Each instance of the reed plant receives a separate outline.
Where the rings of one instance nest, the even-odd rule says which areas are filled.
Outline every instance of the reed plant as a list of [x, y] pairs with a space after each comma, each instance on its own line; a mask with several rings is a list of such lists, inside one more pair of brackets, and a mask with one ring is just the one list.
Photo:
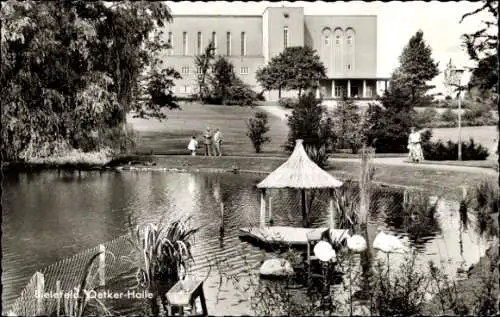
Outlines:
[[191, 227], [191, 217], [180, 219], [165, 223], [161, 222], [157, 225], [149, 223], [144, 226], [142, 230], [137, 225], [135, 231], [131, 231], [131, 243], [135, 246], [138, 263], [137, 278], [139, 285], [153, 294], [151, 305], [152, 314], [156, 316], [159, 314], [158, 297], [160, 297], [164, 310], [167, 311], [167, 305], [166, 292], [180, 280], [184, 278], [188, 272], [190, 266], [193, 262], [193, 257], [191, 251], [194, 235], [199, 229]]
[[426, 192], [418, 191], [413, 191], [405, 190], [402, 195], [395, 194], [396, 199], [389, 203], [386, 213], [389, 224], [398, 229], [404, 229], [408, 234], [411, 241], [418, 241], [423, 238], [434, 235], [440, 232], [440, 228], [439, 223], [436, 218], [436, 215], [441, 198], [439, 197], [432, 203], [431, 198]]
[[412, 250], [406, 257], [404, 261], [396, 271], [389, 273], [389, 262], [384, 264], [379, 261], [374, 264], [374, 274], [369, 292], [371, 300], [371, 309], [372, 314], [383, 316], [407, 316], [418, 315], [422, 313], [428, 292], [428, 288], [431, 282], [427, 272], [422, 271], [416, 264], [416, 252]]
[[356, 190], [355, 186], [352, 181], [346, 181], [342, 186], [334, 191], [334, 208], [336, 211], [335, 219], [336, 221], [335, 227], [341, 229], [345, 229], [354, 230], [354, 229], [358, 223], [359, 217], [360, 199], [359, 190]]
[[[93, 284], [96, 274], [92, 274], [95, 266], [95, 260], [100, 256], [102, 252], [100, 252], [93, 255], [84, 268], [82, 279], [75, 289], [78, 295], [76, 296], [61, 296], [62, 306], [62, 310], [53, 312], [51, 315], [59, 316], [80, 317], [84, 316], [84, 313], [88, 315], [90, 310], [93, 314], [111, 316], [111, 313], [100, 299], [95, 297], [91, 298], [89, 296], [89, 290], [94, 289]], [[98, 305], [89, 305], [92, 299]]]
[[480, 234], [485, 234], [490, 237], [499, 237], [498, 215], [500, 206], [500, 193], [499, 186], [487, 180], [483, 180], [472, 188], [471, 192], [472, 208], [474, 209], [477, 221], [477, 228]]

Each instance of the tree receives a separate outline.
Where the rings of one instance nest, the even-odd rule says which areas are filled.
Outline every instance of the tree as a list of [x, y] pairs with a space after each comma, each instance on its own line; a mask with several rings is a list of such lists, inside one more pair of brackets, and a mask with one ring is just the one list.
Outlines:
[[247, 122], [248, 131], [247, 135], [251, 140], [254, 147], [256, 153], [261, 153], [262, 145], [270, 142], [271, 138], [265, 135], [270, 129], [268, 125], [268, 118], [267, 113], [262, 111], [255, 112], [254, 118], [250, 118]]
[[362, 123], [362, 117], [360, 114], [360, 110], [353, 100], [345, 98], [345, 99], [338, 103], [332, 114], [335, 134], [338, 140], [337, 143], [340, 148], [350, 148], [354, 154], [363, 146], [363, 135], [361, 127]]
[[[147, 68], [153, 69], [158, 60], [158, 53], [164, 46], [161, 40], [160, 28], [171, 20], [170, 10], [163, 3], [141, 2], [122, 2], [118, 3], [77, 1], [34, 2], [30, 1], [17, 2], [9, 1], [2, 3], [2, 13], [0, 97], [3, 102], [1, 112], [1, 153], [4, 160], [16, 160], [39, 154], [48, 147], [48, 155], [57, 144], [66, 144], [70, 147], [88, 151], [97, 149], [106, 143], [104, 138], [109, 134], [126, 136], [126, 113], [133, 109], [144, 116], [163, 117], [158, 108], [173, 108], [177, 106], [168, 86], [168, 77], [176, 77], [173, 71], [159, 72], [148, 78], [145, 90], [140, 84]], [[159, 82], [167, 85], [162, 89], [158, 88]]]
[[257, 70], [256, 75], [256, 79], [259, 84], [266, 90], [278, 90], [279, 99], [281, 99], [281, 95], [282, 89], [286, 87], [286, 80], [285, 73], [282, 71], [284, 67], [280, 64], [281, 62], [280, 56], [274, 56], [271, 60], [266, 66], [262, 68]]
[[[466, 18], [482, 12], [488, 12], [490, 16], [488, 20], [482, 20], [483, 24], [479, 30], [471, 34], [463, 34], [464, 45], [471, 60], [477, 62], [477, 66], [472, 69], [472, 74], [469, 86], [477, 86], [484, 91], [491, 91], [500, 113], [500, 107], [498, 98], [500, 89], [499, 75], [498, 70], [499, 66], [498, 57], [498, 52], [500, 48], [498, 38], [498, 15], [499, 17], [498, 1], [492, 0], [483, 0], [481, 7], [461, 17], [460, 23]], [[500, 153], [500, 138], [498, 138], [497, 152]], [[500, 131], [500, 121], [498, 121], [497, 132]], [[500, 155], [497, 162], [500, 166]]]
[[257, 93], [253, 90], [239, 78], [238, 78], [234, 72], [234, 65], [223, 56], [219, 56], [214, 62], [212, 70], [212, 75], [210, 78], [210, 97], [205, 101], [217, 104], [232, 105], [238, 104], [246, 106], [249, 105], [253, 105], [257, 99]]
[[204, 53], [195, 57], [195, 65], [199, 71], [197, 79], [199, 90], [199, 94], [198, 96], [199, 100], [204, 100], [208, 97], [209, 93], [209, 88], [207, 84], [207, 79], [209, 72], [213, 65], [212, 64], [215, 57], [215, 46], [212, 40], [205, 49]]
[[302, 47], [288, 47], [281, 53], [270, 61], [263, 69], [259, 70], [256, 77], [261, 86], [268, 90], [284, 88], [288, 90], [298, 90], [299, 98], [306, 89], [317, 87], [319, 80], [325, 78], [326, 74], [326, 69], [320, 58], [316, 53], [316, 51], [307, 46]]
[[491, 90], [498, 94], [498, 15], [498, 1], [488, 0], [483, 0], [481, 7], [473, 11], [462, 16], [460, 23], [464, 21], [467, 17], [473, 16], [483, 12], [490, 13], [489, 19], [482, 21], [483, 25], [475, 32], [463, 35], [464, 46], [471, 60], [475, 61], [477, 64], [472, 70], [470, 86], [477, 86], [484, 90]]
[[234, 67], [231, 62], [224, 57], [220, 55], [216, 60], [213, 66], [213, 74], [211, 83], [212, 91], [212, 96], [213, 100], [215, 100], [217, 104], [226, 104], [229, 99], [229, 88], [235, 80], [236, 76], [234, 72]]
[[407, 140], [411, 127], [416, 125], [415, 118], [416, 114], [414, 107], [428, 105], [433, 98], [425, 93], [434, 86], [427, 85], [427, 81], [433, 79], [438, 73], [438, 64], [434, 62], [431, 56], [431, 48], [424, 43], [422, 31], [418, 31], [409, 41], [405, 47], [400, 57], [400, 66], [396, 68], [392, 75], [389, 87], [379, 100], [383, 107], [371, 105], [367, 113], [367, 142], [375, 147], [377, 152], [383, 152], [402, 153], [407, 151]]
[[333, 120], [326, 112], [325, 107], [321, 106], [321, 100], [315, 98], [315, 94], [311, 92], [306, 95], [301, 96], [297, 106], [293, 109], [292, 113], [288, 118], [288, 124], [289, 128], [288, 139], [285, 145], [285, 149], [289, 152], [293, 151], [297, 139], [302, 139], [306, 151], [311, 159], [317, 164], [323, 168], [326, 164], [329, 152], [333, 149], [335, 141], [335, 136], [332, 129], [333, 124]]
[[439, 74], [438, 63], [435, 63], [431, 55], [432, 51], [430, 47], [425, 42], [423, 38], [423, 32], [419, 30], [415, 35], [411, 37], [408, 43], [404, 48], [400, 58], [399, 56], [400, 66], [394, 72], [391, 81], [391, 85], [409, 95], [412, 107], [423, 106], [431, 100], [424, 97], [427, 91], [435, 87], [431, 85], [427, 85], [427, 82], [431, 80]]

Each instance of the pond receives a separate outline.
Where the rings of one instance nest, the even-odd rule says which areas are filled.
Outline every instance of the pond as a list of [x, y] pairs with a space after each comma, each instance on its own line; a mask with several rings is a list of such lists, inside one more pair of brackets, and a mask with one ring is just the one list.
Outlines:
[[[256, 270], [266, 254], [263, 250], [239, 239], [238, 228], [256, 223], [259, 218], [259, 194], [255, 186], [264, 176], [250, 174], [180, 173], [158, 172], [68, 172], [47, 171], [30, 174], [5, 174], [2, 186], [2, 225], [3, 307], [8, 308], [19, 294], [35, 271], [62, 259], [128, 232], [128, 217], [139, 223], [156, 222], [165, 215], [192, 216], [194, 225], [200, 227], [193, 249], [196, 262], [195, 270], [206, 272], [209, 260], [216, 257], [223, 265], [218, 269], [212, 269], [205, 285], [208, 308], [211, 314], [239, 315], [251, 313], [248, 295], [231, 282], [220, 285], [221, 275], [237, 274], [250, 266]], [[379, 227], [410, 240], [423, 256], [422, 261], [432, 260], [445, 265], [447, 273], [453, 275], [462, 263], [471, 264], [477, 262], [487, 247], [487, 242], [479, 238], [473, 229], [462, 233], [463, 254], [460, 254], [458, 204], [453, 202], [440, 202], [437, 215], [438, 223], [416, 237], [414, 232], [409, 235], [397, 219], [382, 212], [372, 212], [369, 226], [373, 232]], [[293, 191], [273, 191], [273, 210], [275, 225], [301, 225], [300, 211], [295, 206], [299, 206], [299, 196]], [[320, 199], [316, 205], [315, 226], [320, 225], [326, 221], [326, 205]], [[225, 201], [224, 222], [224, 236], [220, 234], [219, 228], [221, 220], [218, 199]], [[386, 199], [396, 200], [401, 197], [395, 194]]]

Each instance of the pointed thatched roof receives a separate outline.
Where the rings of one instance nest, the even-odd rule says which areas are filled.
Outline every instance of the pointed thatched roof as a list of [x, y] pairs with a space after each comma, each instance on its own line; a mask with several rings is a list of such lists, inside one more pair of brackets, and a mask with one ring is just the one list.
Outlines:
[[270, 174], [256, 186], [259, 188], [297, 188], [302, 189], [325, 188], [334, 188], [342, 186], [343, 183], [315, 164], [308, 156], [304, 148], [301, 140], [296, 140], [296, 145], [293, 152], [287, 161]]

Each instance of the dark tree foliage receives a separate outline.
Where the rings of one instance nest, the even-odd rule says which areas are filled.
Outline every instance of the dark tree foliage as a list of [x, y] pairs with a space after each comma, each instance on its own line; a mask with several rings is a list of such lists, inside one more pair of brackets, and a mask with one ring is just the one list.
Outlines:
[[204, 101], [210, 103], [222, 105], [236, 105], [249, 106], [253, 105], [258, 99], [257, 93], [253, 90], [239, 78], [235, 74], [233, 65], [229, 60], [222, 56], [219, 56], [215, 61], [212, 68], [212, 72], [210, 78], [210, 86], [209, 97]]
[[432, 50], [424, 41], [422, 31], [418, 31], [408, 42], [399, 58], [400, 65], [393, 74], [392, 79], [390, 84], [403, 92], [410, 97], [410, 105], [414, 107], [427, 105], [433, 99], [425, 96], [428, 90], [435, 87], [431, 85], [427, 85], [427, 82], [431, 80], [439, 74], [438, 63], [435, 63], [432, 57]]
[[319, 166], [324, 167], [328, 156], [328, 152], [332, 150], [336, 141], [333, 129], [333, 121], [331, 117], [327, 115], [325, 107], [321, 106], [321, 100], [315, 98], [314, 92], [300, 97], [298, 104], [293, 110], [291, 115], [288, 118], [288, 124], [289, 128], [288, 139], [285, 145], [285, 149], [289, 152], [293, 151], [297, 139], [302, 139], [304, 147], [310, 158]]
[[259, 83], [264, 89], [269, 91], [274, 90], [278, 90], [279, 97], [281, 100], [281, 95], [282, 89], [286, 88], [286, 81], [285, 72], [283, 71], [284, 67], [281, 63], [281, 55], [272, 58], [268, 64], [264, 67], [257, 70], [256, 75], [256, 79]]
[[268, 90], [277, 89], [281, 91], [281, 89], [294, 90], [298, 90], [299, 98], [306, 89], [317, 87], [319, 80], [325, 78], [326, 74], [326, 69], [324, 65], [321, 61], [315, 50], [307, 46], [302, 47], [287, 47], [284, 51], [274, 58], [262, 69], [257, 72], [256, 77], [260, 85]]
[[159, 108], [177, 108], [170, 90], [174, 83], [168, 78], [179, 78], [178, 73], [172, 70], [160, 71], [157, 53], [166, 46], [161, 42], [161, 27], [172, 20], [168, 7], [159, 2], [48, 1], [43, 2], [25, 1], [7, 1], [2, 3], [1, 14], [2, 21], [0, 95], [2, 101], [1, 114], [1, 152], [3, 160], [16, 160], [51, 153], [55, 144], [65, 144], [69, 147], [86, 150], [95, 150], [106, 143], [105, 136], [110, 133], [114, 135], [125, 134], [126, 114], [133, 109], [141, 116], [165, 117]]
[[364, 139], [363, 132], [361, 128], [362, 124], [362, 118], [358, 105], [351, 99], [346, 98], [340, 102], [339, 102], [332, 114], [334, 122], [334, 130], [337, 137], [337, 147], [344, 149], [349, 148], [355, 155], [363, 144]]
[[484, 0], [481, 3], [481, 7], [472, 12], [465, 14], [460, 21], [461, 22], [468, 17], [484, 12], [488, 12], [490, 16], [487, 20], [482, 21], [482, 24], [478, 30], [472, 33], [463, 35], [464, 46], [471, 60], [476, 61], [477, 65], [472, 70], [472, 74], [470, 86], [475, 87], [479, 87], [483, 90], [492, 90], [498, 94], [498, 5], [498, 1]]
[[367, 142], [376, 148], [376, 152], [389, 153], [402, 153], [407, 152], [407, 140], [410, 133], [410, 128], [419, 122], [415, 122], [416, 113], [413, 107], [431, 104], [432, 96], [426, 95], [427, 90], [434, 88], [426, 83], [438, 75], [438, 69], [431, 56], [431, 48], [424, 43], [422, 31], [418, 31], [409, 41], [400, 57], [400, 65], [394, 72], [391, 79], [389, 88], [379, 100], [382, 106], [371, 105], [367, 113], [366, 134]]

